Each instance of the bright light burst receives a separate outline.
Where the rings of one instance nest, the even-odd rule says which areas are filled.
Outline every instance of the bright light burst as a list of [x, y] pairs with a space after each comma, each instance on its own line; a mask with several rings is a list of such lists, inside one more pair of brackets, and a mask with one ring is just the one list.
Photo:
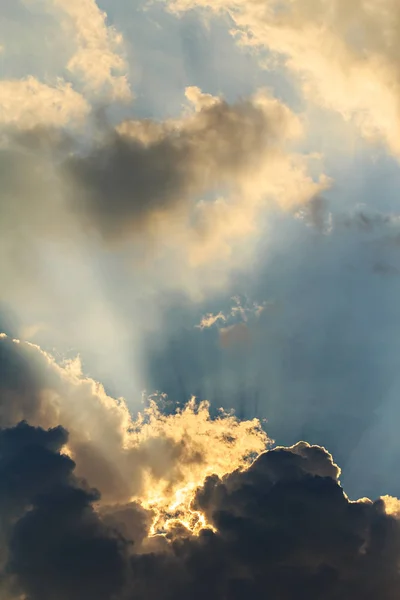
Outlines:
[[[193, 397], [184, 407], [169, 415], [163, 414], [155, 400], [150, 400], [150, 404], [134, 423], [131, 442], [137, 447], [151, 446], [157, 441], [164, 440], [164, 467], [170, 463], [161, 477], [151, 468], [147, 470], [143, 487], [140, 494], [132, 498], [154, 514], [150, 530], [151, 535], [167, 534], [174, 528], [183, 526], [193, 534], [197, 534], [205, 527], [212, 528], [201, 512], [193, 509], [192, 503], [196, 489], [202, 485], [208, 476], [214, 474], [221, 477], [235, 470], [241, 470], [247, 467], [259, 453], [266, 449], [270, 441], [257, 418], [250, 421], [239, 421], [233, 413], [220, 409], [217, 418], [211, 418], [209, 402], [205, 401], [199, 402]], [[173, 455], [177, 460], [179, 454], [179, 461], [173, 463]]]

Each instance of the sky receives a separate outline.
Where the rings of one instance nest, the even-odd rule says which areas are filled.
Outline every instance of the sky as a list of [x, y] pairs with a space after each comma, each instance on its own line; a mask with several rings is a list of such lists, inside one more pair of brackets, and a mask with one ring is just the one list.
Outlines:
[[272, 598], [391, 599], [399, 597], [400, 521], [399, 435], [400, 277], [400, 58], [400, 6], [393, 0], [89, 0], [2, 0], [0, 11], [0, 507], [5, 516], [0, 529], [0, 591], [7, 600], [122, 600], [210, 596], [238, 600], [269, 589]]

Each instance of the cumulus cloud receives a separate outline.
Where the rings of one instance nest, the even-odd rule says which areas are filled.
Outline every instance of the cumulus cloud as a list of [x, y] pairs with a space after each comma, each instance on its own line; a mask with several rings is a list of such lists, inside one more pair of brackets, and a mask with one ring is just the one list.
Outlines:
[[196, 7], [206, 8], [216, 12], [228, 12], [234, 24], [232, 31], [243, 44], [268, 50], [283, 65], [298, 78], [305, 96], [312, 101], [339, 112], [346, 120], [353, 119], [367, 138], [383, 140], [393, 154], [400, 155], [399, 135], [400, 121], [399, 105], [400, 91], [400, 64], [398, 59], [399, 19], [399, 7], [396, 0], [373, 1], [356, 0], [350, 5], [339, 0], [327, 3], [316, 0], [307, 0], [300, 2], [269, 0], [262, 2], [255, 0], [218, 0], [214, 3], [207, 0], [173, 0], [166, 3], [172, 10], [178, 13]]
[[112, 26], [107, 25], [107, 14], [100, 9], [95, 0], [72, 0], [68, 2], [61, 0], [24, 0], [28, 7], [37, 5], [54, 16], [58, 22], [68, 44], [73, 46], [72, 54], [66, 66], [68, 71], [82, 80], [86, 93], [105, 96], [112, 100], [117, 99], [128, 100], [131, 96], [127, 73], [127, 64], [123, 54], [123, 36]]
[[67, 83], [60, 80], [57, 86], [53, 87], [39, 81], [32, 76], [22, 80], [0, 80], [0, 125], [16, 128], [20, 130], [28, 130], [40, 126], [50, 127], [81, 126], [91, 110], [87, 101]]
[[222, 481], [217, 478], [209, 478], [197, 493], [195, 505], [203, 510], [216, 528], [234, 565], [241, 565], [243, 576], [239, 577], [242, 594], [258, 593], [267, 588], [275, 595], [285, 598], [301, 597], [316, 598], [326, 595], [333, 598], [353, 598], [372, 597], [376, 594], [390, 598], [399, 585], [396, 564], [397, 558], [369, 573], [370, 559], [380, 554], [381, 536], [384, 528], [389, 548], [397, 547], [398, 523], [385, 513], [385, 500], [374, 503], [367, 501], [349, 502], [338, 483], [339, 470], [328, 453], [323, 448], [300, 443], [291, 448], [279, 448], [263, 454], [244, 472], [227, 475]]
[[193, 400], [179, 412], [169, 416], [164, 416], [153, 400], [136, 419], [132, 418], [124, 401], [111, 398], [100, 384], [82, 375], [80, 363], [76, 360], [59, 367], [54, 359], [34, 345], [15, 341], [3, 335], [0, 339], [1, 393], [0, 410], [0, 425], [10, 426], [24, 420], [36, 426], [53, 427], [60, 423], [69, 430], [69, 453], [78, 463], [77, 471], [79, 475], [89, 478], [92, 485], [100, 488], [106, 501], [125, 503], [138, 495], [151, 506], [154, 501], [164, 508], [177, 501], [176, 494], [179, 489], [187, 487], [189, 491], [201, 481], [210, 469], [222, 474], [229, 465], [243, 466], [253, 453], [259, 453], [269, 441], [257, 421], [240, 422], [232, 415], [221, 413], [219, 419], [211, 419], [207, 402], [198, 404]]
[[17, 598], [22, 593], [33, 599], [57, 597], [61, 599], [77, 598], [82, 599], [90, 595], [106, 600], [120, 590], [123, 584], [124, 566], [123, 555], [124, 543], [113, 531], [102, 523], [92, 506], [99, 496], [97, 492], [81, 485], [73, 475], [74, 463], [67, 455], [59, 453], [67, 440], [67, 432], [60, 427], [48, 430], [33, 427], [24, 422], [13, 428], [0, 430], [0, 501], [2, 508], [2, 548], [5, 553], [1, 582], [2, 592], [8, 593], [11, 598]]
[[[301, 133], [301, 122], [295, 114], [265, 91], [261, 91], [248, 100], [240, 100], [231, 106], [225, 100], [202, 93], [198, 88], [188, 88], [185, 93], [195, 109], [180, 118], [161, 122], [148, 120], [123, 122], [99, 143], [88, 156], [75, 155], [65, 164], [65, 172], [72, 185], [76, 210], [102, 233], [105, 238], [119, 238], [122, 234], [141, 231], [144, 227], [162, 232], [167, 239], [173, 236], [178, 241], [186, 241], [192, 261], [215, 258], [221, 245], [235, 238], [247, 235], [255, 229], [255, 216], [263, 201], [269, 197], [285, 208], [291, 208], [308, 200], [329, 184], [323, 176], [315, 183], [307, 173], [306, 161], [291, 151], [290, 146]], [[221, 189], [226, 192], [227, 198], [207, 201], [201, 197]]]
[[[13, 600], [23, 596], [36, 600], [58, 597], [62, 600], [84, 600], [89, 596], [107, 600], [204, 597], [240, 600], [265, 591], [288, 600], [300, 597], [315, 599], [325, 597], [353, 600], [378, 597], [387, 600], [397, 597], [400, 585], [398, 566], [400, 547], [399, 500], [387, 496], [374, 502], [365, 499], [350, 503], [338, 481], [340, 470], [324, 448], [301, 442], [290, 448], [278, 448], [260, 454], [250, 466], [221, 475], [211, 474], [192, 495], [192, 510], [201, 512], [208, 523], [196, 534], [177, 519], [164, 536], [153, 535], [146, 525], [146, 510], [137, 505], [109, 508], [107, 512], [98, 509], [100, 493], [75, 476], [75, 463], [62, 451], [68, 439], [67, 432], [60, 427], [48, 430], [21, 423], [13, 427], [0, 429], [0, 500], [4, 525], [0, 542], [3, 559], [0, 583], [2, 595]], [[150, 552], [139, 544], [143, 535], [151, 545]]]

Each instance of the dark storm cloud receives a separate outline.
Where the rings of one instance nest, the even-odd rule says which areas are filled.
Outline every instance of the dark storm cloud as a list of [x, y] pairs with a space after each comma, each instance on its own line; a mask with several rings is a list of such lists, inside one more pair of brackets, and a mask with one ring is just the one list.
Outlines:
[[211, 476], [197, 494], [195, 506], [202, 509], [218, 530], [218, 535], [229, 558], [232, 576], [237, 572], [239, 597], [244, 597], [249, 593], [261, 594], [267, 590], [275, 598], [328, 598], [332, 599], [395, 598], [399, 592], [398, 555], [400, 548], [399, 523], [385, 514], [383, 501], [350, 503], [336, 480], [338, 471], [332, 463], [330, 455], [321, 448], [301, 443], [291, 448], [279, 448], [262, 454], [247, 471], [226, 476], [223, 481]]
[[59, 427], [46, 431], [28, 426], [25, 422], [12, 429], [0, 429], [0, 589], [4, 595], [11, 582], [6, 566], [10, 553], [9, 545], [15, 523], [30, 508], [33, 498], [39, 493], [44, 493], [67, 479], [73, 468], [73, 463], [65, 456], [58, 455], [59, 449], [66, 443], [67, 433], [63, 428]]
[[123, 587], [125, 575], [125, 562], [124, 551], [127, 544], [102, 524], [92, 506], [98, 495], [69, 485], [63, 485], [37, 497], [33, 503], [33, 508], [16, 524], [10, 543], [10, 554], [8, 569], [16, 577], [21, 588], [28, 593], [32, 600], [45, 600], [55, 598], [62, 600], [96, 598], [100, 600], [107, 600], [115, 596]]
[[1, 485], [0, 502], [3, 525], [7, 530], [7, 525], [26, 510], [37, 493], [44, 491], [50, 486], [59, 483], [65, 479], [72, 470], [74, 464], [66, 456], [56, 457], [56, 454], [67, 441], [67, 432], [60, 427], [45, 431], [39, 428], [34, 428], [22, 422], [13, 429], [0, 429]]
[[400, 529], [398, 519], [387, 512], [393, 505], [398, 512], [398, 501], [393, 499], [349, 502], [337, 480], [339, 470], [326, 450], [302, 442], [291, 448], [279, 448], [261, 454], [247, 470], [234, 472], [221, 479], [214, 475], [209, 477], [195, 495], [192, 508], [203, 511], [216, 530], [204, 529], [195, 537], [182, 526], [174, 527], [165, 540], [155, 537], [152, 551], [140, 552], [140, 540], [147, 535], [145, 511], [134, 506], [111, 508], [99, 513], [93, 508], [100, 495], [73, 476], [74, 462], [60, 452], [68, 437], [62, 427], [47, 431], [21, 423], [16, 428], [0, 430], [0, 502], [17, 506], [13, 513], [2, 510], [2, 519], [7, 525], [1, 544], [5, 562], [0, 580], [3, 594], [12, 599], [23, 593], [30, 600], [86, 600], [90, 598], [105, 600], [178, 600], [186, 598], [244, 600], [251, 595], [265, 595], [286, 600], [298, 598], [340, 600], [395, 600], [400, 592]]
[[48, 430], [32, 427], [24, 422], [13, 428], [0, 430], [0, 500], [2, 519], [2, 549], [6, 557], [6, 564], [3, 569], [3, 579], [11, 590], [24, 592], [30, 600], [72, 599], [85, 600], [90, 597], [108, 600], [122, 587], [124, 572], [124, 549], [126, 545], [111, 529], [102, 524], [92, 506], [99, 496], [97, 492], [82, 486], [73, 476], [74, 462], [60, 451], [67, 441], [67, 432], [60, 427]]

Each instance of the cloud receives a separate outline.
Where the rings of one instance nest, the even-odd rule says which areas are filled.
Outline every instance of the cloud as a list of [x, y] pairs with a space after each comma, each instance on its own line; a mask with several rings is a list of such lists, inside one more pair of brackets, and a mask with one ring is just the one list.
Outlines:
[[[46, 432], [29, 426], [25, 423], [20, 423], [16, 428], [1, 430], [0, 442], [2, 463], [1, 468], [2, 491], [0, 501], [4, 525], [2, 529], [2, 542], [4, 543], [3, 536], [7, 534], [12, 523], [28, 509], [31, 498], [46, 489], [47, 484], [58, 484], [71, 470], [71, 461], [65, 457], [61, 461], [54, 460], [52, 453], [57, 451], [67, 442], [67, 433], [62, 427], [57, 427]], [[24, 461], [20, 460], [20, 454], [24, 454]]]
[[[154, 290], [174, 289], [195, 297], [225, 285], [234, 269], [245, 267], [253, 252], [258, 230], [257, 216], [265, 209], [276, 204], [288, 211], [305, 202], [328, 183], [323, 177], [315, 182], [307, 172], [307, 159], [299, 157], [292, 148], [301, 132], [300, 118], [264, 91], [232, 104], [189, 87], [186, 93], [192, 102], [176, 120], [129, 120], [113, 128], [100, 118], [85, 119], [86, 102], [68, 105], [69, 98], [83, 100], [68, 86], [61, 84], [57, 92], [32, 79], [11, 85], [8, 105], [13, 113], [4, 124], [0, 161], [2, 188], [0, 194], [0, 250], [7, 259], [1, 263], [2, 302], [12, 306], [20, 322], [19, 338], [38, 322], [43, 325], [35, 339], [63, 352], [77, 347], [108, 382], [118, 372], [136, 394], [145, 384], [132, 372], [128, 354], [132, 352], [131, 335], [137, 340], [146, 328], [156, 328], [158, 315]], [[136, 306], [139, 287], [147, 300], [141, 299], [140, 317], [126, 319], [120, 304]], [[114, 285], [116, 278], [124, 281], [123, 301], [119, 296], [120, 284]], [[98, 268], [99, 263], [113, 265], [108, 269]]]
[[[0, 583], [1, 595], [14, 600], [24, 595], [33, 600], [56, 597], [62, 600], [85, 600], [89, 595], [104, 600], [134, 597], [143, 600], [210, 596], [213, 600], [222, 597], [238, 600], [269, 590], [272, 595], [287, 599], [302, 597], [316, 599], [328, 594], [333, 598], [351, 600], [377, 597], [388, 600], [398, 596], [400, 584], [398, 565], [400, 547], [399, 500], [386, 496], [374, 502], [364, 499], [350, 503], [338, 481], [340, 470], [324, 448], [301, 442], [290, 448], [279, 448], [261, 453], [248, 468], [226, 472], [224, 476], [210, 475], [192, 495], [192, 509], [203, 513], [209, 524], [196, 535], [176, 520], [165, 536], [153, 535], [146, 526], [146, 510], [137, 505], [109, 507], [107, 511], [98, 510], [99, 493], [74, 475], [75, 464], [63, 451], [68, 433], [61, 428], [46, 430], [21, 423], [13, 428], [0, 429], [0, 503], [7, 501], [14, 513], [2, 512], [5, 529], [0, 541], [3, 560]], [[151, 543], [151, 551], [145, 550], [141, 544], [143, 536]]]
[[83, 599], [90, 595], [106, 600], [122, 588], [124, 574], [124, 548], [126, 544], [109, 528], [102, 523], [91, 505], [99, 496], [96, 491], [83, 487], [73, 474], [74, 462], [60, 451], [67, 441], [67, 432], [61, 428], [46, 430], [21, 423], [15, 427], [0, 430], [0, 471], [3, 539], [1, 550], [6, 550], [2, 587], [8, 588], [12, 598], [23, 592], [32, 600], [56, 596], [63, 600], [74, 598]]
[[68, 125], [77, 126], [82, 125], [91, 110], [87, 101], [67, 83], [60, 80], [57, 86], [52, 87], [39, 81], [32, 76], [22, 80], [0, 80], [0, 125], [16, 128], [22, 130], [28, 130], [38, 126], [53, 127], [63, 127]]
[[215, 314], [209, 313], [202, 317], [202, 318], [199, 325], [196, 325], [196, 327], [202, 329], [209, 328], [216, 324], [220, 320], [224, 322], [226, 321], [226, 317], [221, 311], [217, 314]]
[[92, 379], [84, 377], [78, 359], [60, 366], [38, 347], [2, 336], [0, 340], [0, 371], [1, 377], [0, 426], [11, 426], [25, 420], [35, 426], [54, 427], [61, 423], [69, 432], [68, 448], [71, 456], [77, 463], [77, 474], [90, 480], [91, 484], [100, 489], [106, 502], [126, 503], [138, 495], [151, 506], [156, 499], [161, 510], [176, 501], [176, 490], [187, 487], [189, 491], [205, 478], [210, 469], [222, 474], [228, 465], [242, 466], [253, 453], [258, 453], [267, 445], [268, 439], [257, 421], [239, 422], [234, 416], [221, 412], [219, 419], [211, 419], [208, 404], [192, 401], [174, 415], [165, 416], [153, 400], [135, 420], [131, 416], [123, 399], [116, 400], [107, 395], [103, 387]]
[[[255, 216], [266, 198], [271, 198], [283, 208], [290, 208], [306, 201], [329, 183], [323, 176], [316, 183], [306, 174], [306, 161], [290, 152], [290, 146], [301, 133], [301, 121], [285, 106], [262, 91], [247, 100], [240, 100], [231, 106], [225, 100], [202, 93], [198, 88], [188, 88], [185, 93], [195, 109], [178, 119], [159, 122], [148, 120], [123, 122], [99, 143], [87, 156], [74, 155], [65, 165], [65, 173], [71, 184], [78, 214], [98, 229], [105, 238], [113, 239], [145, 229], [161, 232], [166, 243], [173, 237], [177, 244], [183, 240], [189, 249], [189, 260], [196, 262], [217, 257], [222, 244], [252, 233], [255, 228]], [[202, 196], [223, 188], [228, 198], [207, 201]]]
[[400, 89], [400, 64], [398, 59], [399, 19], [399, 7], [395, 0], [368, 3], [361, 0], [353, 1], [350, 7], [339, 0], [327, 4], [312, 0], [297, 2], [269, 0], [261, 3], [256, 0], [218, 0], [212, 3], [207, 0], [173, 0], [166, 3], [173, 11], [179, 13], [196, 7], [210, 9], [217, 13], [223, 11], [229, 14], [234, 24], [232, 32], [241, 44], [266, 50], [278, 59], [278, 64], [283, 65], [296, 76], [307, 99], [338, 112], [347, 120], [352, 119], [366, 138], [383, 140], [397, 157], [400, 153], [399, 137], [400, 121], [399, 105]]
[[66, 66], [68, 71], [74, 76], [83, 81], [86, 94], [93, 95], [100, 95], [107, 97], [111, 100], [129, 100], [131, 96], [127, 74], [127, 64], [123, 54], [123, 36], [112, 26], [107, 25], [107, 14], [100, 9], [94, 0], [72, 0], [68, 3], [61, 0], [25, 0], [28, 7], [38, 5], [51, 14], [59, 24], [62, 34], [74, 48]]
[[217, 314], [209, 313], [203, 317], [200, 323], [197, 327], [201, 329], [209, 328], [216, 324], [220, 325], [219, 320], [224, 323], [235, 324], [237, 321], [242, 322], [246, 322], [255, 320], [260, 317], [263, 312], [270, 304], [266, 302], [259, 303], [255, 302], [251, 303], [247, 298], [242, 298], [239, 296], [235, 296], [230, 299], [233, 301], [230, 311], [225, 314], [221, 311]]
[[[3, 252], [10, 258], [1, 267], [3, 301], [10, 302], [24, 319], [23, 327], [39, 322], [47, 326], [47, 332], [60, 321], [55, 313], [72, 314], [70, 333], [79, 317], [76, 297], [72, 297], [73, 285], [84, 286], [86, 297], [93, 296], [99, 304], [99, 283], [95, 279], [91, 262], [103, 253], [109, 261], [116, 257], [126, 280], [151, 279], [160, 288], [171, 288], [198, 296], [208, 289], [224, 286], [234, 268], [243, 268], [251, 259], [261, 230], [259, 216], [274, 205], [291, 212], [305, 203], [329, 183], [323, 175], [313, 180], [308, 171], [307, 158], [296, 153], [295, 147], [302, 130], [301, 119], [263, 89], [252, 97], [229, 104], [224, 99], [204, 94], [197, 88], [188, 88], [186, 92], [191, 103], [179, 118], [162, 121], [142, 120], [125, 121], [113, 128], [101, 120], [79, 122], [85, 126], [75, 132], [67, 125], [78, 125], [77, 112], [53, 101], [47, 87], [42, 100], [43, 85], [29, 78], [25, 83], [17, 82], [15, 87], [21, 94], [21, 107], [14, 97], [12, 104], [16, 122], [9, 116], [3, 130], [4, 142], [0, 152], [0, 168], [4, 175], [0, 203]], [[60, 285], [56, 261], [62, 261], [71, 274], [70, 286]], [[31, 296], [29, 320], [25, 321], [26, 305], [20, 299], [28, 290]], [[59, 93], [76, 98], [71, 87], [61, 87]], [[95, 309], [86, 320], [86, 326], [94, 315], [111, 311]], [[69, 339], [66, 344], [81, 347], [82, 340]], [[132, 265], [146, 268], [132, 274]], [[118, 320], [113, 314], [106, 319]], [[85, 338], [93, 340], [93, 332]], [[79, 116], [85, 114], [79, 106]]]
[[260, 304], [255, 302], [251, 303], [246, 299], [244, 303], [240, 297], [233, 297], [233, 305], [229, 313], [224, 314], [221, 310], [218, 314], [208, 313], [201, 319], [200, 324], [194, 327], [202, 330], [208, 329], [216, 325], [218, 328], [219, 340], [221, 347], [226, 348], [236, 346], [245, 346], [251, 341], [253, 334], [252, 328], [257, 326], [257, 321], [262, 314], [268, 307], [267, 301]]
[[279, 448], [262, 454], [247, 471], [226, 476], [222, 481], [217, 478], [209, 478], [197, 493], [194, 506], [203, 510], [217, 530], [229, 555], [230, 576], [239, 572], [238, 564], [243, 574], [235, 584], [243, 588], [242, 594], [259, 593], [267, 587], [272, 594], [285, 598], [297, 598], [300, 588], [302, 597], [317, 598], [329, 593], [332, 597], [361, 598], [376, 594], [389, 598], [398, 589], [399, 583], [395, 557], [373, 571], [369, 570], [370, 560], [379, 554], [381, 527], [386, 531], [387, 549], [397, 547], [399, 531], [397, 522], [385, 514], [385, 500], [374, 503], [367, 501], [349, 502], [337, 481], [339, 470], [325, 449], [302, 442], [291, 448]]
[[[166, 280], [179, 289], [226, 284], [226, 274], [247, 265], [254, 275], [254, 262], [267, 255], [268, 270], [253, 298], [278, 297], [281, 314], [267, 310], [267, 305], [237, 303], [233, 308], [206, 306], [189, 325], [190, 331], [236, 350], [219, 354], [197, 339], [173, 355], [179, 376], [188, 376], [191, 353], [201, 357], [204, 379], [212, 382], [215, 402], [231, 405], [241, 396], [248, 415], [264, 397], [263, 412], [284, 438], [330, 440], [342, 458], [348, 456], [372, 421], [395, 362], [396, 315], [389, 295], [368, 286], [359, 271], [368, 263], [383, 275], [397, 262], [371, 245], [389, 232], [390, 242], [398, 245], [397, 217], [374, 216], [364, 210], [348, 220], [328, 217], [322, 195], [329, 182], [309, 168], [309, 157], [300, 154], [304, 120], [265, 90], [230, 102], [192, 87], [185, 89], [188, 105], [176, 119], [131, 119], [113, 127], [101, 120], [88, 121], [89, 101], [129, 97], [121, 39], [93, 2], [55, 2], [34, 3], [56, 15], [66, 39], [66, 72], [84, 97], [62, 81], [51, 86], [47, 77], [2, 82], [4, 102], [0, 164], [2, 185], [0, 206], [2, 299], [6, 298], [26, 318], [21, 329], [28, 335], [46, 336], [53, 347], [55, 325], [84, 352], [90, 346], [106, 357], [99, 370], [113, 372], [121, 390], [119, 344], [124, 340], [123, 365], [133, 380], [128, 330], [144, 328], [151, 319], [150, 301], [169, 303], [159, 291]], [[38, 347], [2, 336], [0, 344], [0, 596], [15, 600], [102, 600], [203, 598], [236, 600], [266, 593], [281, 598], [397, 599], [399, 592], [399, 501], [394, 498], [351, 502], [339, 484], [339, 469], [325, 448], [304, 443], [268, 450], [272, 442], [257, 420], [244, 421], [197, 400], [164, 406], [164, 397], [149, 400], [139, 415], [130, 415], [127, 403], [86, 375], [79, 359], [58, 363]], [[396, 153], [399, 143], [384, 119], [397, 117], [397, 106], [390, 104], [397, 90], [385, 86], [392, 72], [377, 69], [371, 54], [357, 64], [346, 43], [338, 44], [330, 28], [321, 35], [313, 29], [318, 3], [282, 3], [281, 28], [275, 14], [256, 14], [251, 24], [254, 40], [289, 58], [287, 67], [305, 75], [303, 92], [357, 122], [367, 137], [382, 136]], [[393, 440], [359, 446], [356, 464], [373, 473], [377, 454], [394, 456], [398, 437], [391, 411]], [[274, 207], [299, 216], [317, 230], [300, 237], [301, 223], [288, 219], [274, 231]], [[157, 266], [138, 276], [120, 266], [144, 255], [143, 246]], [[245, 27], [249, 7], [262, 7], [256, 3], [238, 3], [235, 28]], [[392, 466], [381, 471], [390, 485], [398, 485]], [[262, 236], [264, 211], [270, 210], [272, 228]], [[381, 277], [381, 286], [396, 286], [397, 277]], [[222, 400], [221, 381], [226, 375], [230, 387]], [[277, 242], [274, 248], [258, 245], [261, 237]], [[138, 336], [134, 339], [141, 356], [147, 351]], [[343, 275], [345, 261], [355, 265], [352, 273]], [[130, 312], [134, 319], [119, 319], [128, 304]], [[357, 247], [359, 230], [367, 242]], [[322, 62], [314, 62], [321, 46]], [[372, 18], [368, 30], [378, 31]], [[157, 348], [164, 342], [157, 331]]]

